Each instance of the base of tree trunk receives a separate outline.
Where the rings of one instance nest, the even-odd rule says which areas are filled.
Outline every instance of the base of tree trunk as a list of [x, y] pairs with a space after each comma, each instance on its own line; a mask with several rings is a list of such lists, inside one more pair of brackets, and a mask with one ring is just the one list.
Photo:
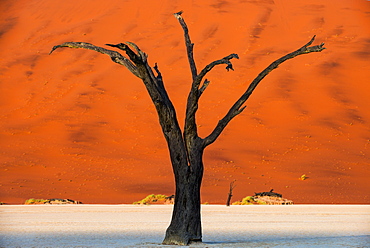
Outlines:
[[189, 240], [189, 239], [177, 236], [170, 236], [172, 237], [167, 237], [163, 240], [162, 244], [165, 245], [185, 245], [198, 244], [204, 244], [201, 239], [199, 240]]
[[[171, 226], [167, 229], [166, 234], [164, 239], [162, 243], [162, 244], [167, 245], [187, 245], [197, 243], [202, 243], [201, 231], [199, 229], [198, 231], [198, 235], [189, 233], [186, 229], [185, 226], [179, 227], [173, 227]], [[199, 228], [194, 227], [190, 229], [193, 231], [198, 229]]]
[[170, 224], [166, 231], [165, 237], [162, 244], [167, 245], [188, 245], [192, 242], [202, 242], [201, 214], [200, 193], [200, 188], [201, 182], [199, 179], [198, 181], [188, 182], [186, 187], [177, 187], [176, 190], [175, 202], [172, 215], [172, 219]]

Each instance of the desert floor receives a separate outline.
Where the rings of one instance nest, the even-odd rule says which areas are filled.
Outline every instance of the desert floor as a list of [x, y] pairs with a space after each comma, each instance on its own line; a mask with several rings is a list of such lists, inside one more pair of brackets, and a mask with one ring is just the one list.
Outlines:
[[[206, 247], [370, 247], [370, 205], [305, 205], [276, 206], [269, 205], [261, 206], [239, 206], [203, 205], [202, 210], [204, 244], [195, 246]], [[170, 221], [172, 206], [168, 205], [143, 206], [131, 205], [37, 205], [32, 206], [18, 205], [0, 206], [1, 220], [1, 247], [159, 247], [164, 235], [165, 230]]]

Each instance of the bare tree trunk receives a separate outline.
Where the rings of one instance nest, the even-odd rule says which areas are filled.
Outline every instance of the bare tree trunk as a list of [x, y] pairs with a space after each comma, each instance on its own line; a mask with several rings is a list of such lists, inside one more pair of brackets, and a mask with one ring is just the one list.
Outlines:
[[202, 162], [204, 148], [203, 147], [203, 142], [200, 138], [196, 140], [191, 148], [188, 152], [189, 161], [189, 165], [185, 166], [180, 166], [181, 169], [175, 175], [176, 190], [175, 199], [171, 223], [166, 232], [166, 235], [163, 244], [187, 245], [191, 242], [202, 242], [201, 213], [201, 204], [200, 191], [203, 175], [203, 160]]

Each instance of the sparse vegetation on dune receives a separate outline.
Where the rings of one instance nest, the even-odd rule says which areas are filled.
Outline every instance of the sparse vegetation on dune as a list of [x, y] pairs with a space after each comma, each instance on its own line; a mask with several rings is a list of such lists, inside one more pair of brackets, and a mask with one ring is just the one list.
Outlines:
[[26, 200], [24, 204], [26, 205], [37, 204], [45, 204], [45, 202], [49, 201], [45, 199], [37, 199], [31, 198], [27, 200]]
[[309, 178], [307, 175], [304, 174], [300, 176], [302, 177], [298, 178], [301, 180], [305, 180]]
[[257, 193], [256, 192], [254, 196], [248, 196], [239, 201], [232, 203], [232, 205], [255, 205], [253, 204], [260, 205], [290, 205], [294, 204], [293, 201], [283, 198], [281, 194], [272, 191], [274, 190], [272, 189], [268, 192], [263, 192]]
[[244, 198], [240, 201], [233, 202], [232, 205], [250, 205], [257, 204], [257, 202], [255, 201], [253, 196], [248, 196]]
[[26, 200], [24, 204], [26, 205], [39, 204], [82, 204], [82, 202], [69, 199], [60, 199], [56, 198], [50, 199], [36, 199], [33, 198]]
[[232, 205], [293, 205], [293, 201], [283, 198], [279, 197], [267, 196], [258, 197], [248, 196], [239, 201], [235, 201], [237, 202], [232, 203]]
[[174, 196], [168, 196], [160, 194], [154, 195], [156, 194], [152, 194], [145, 197], [145, 198], [139, 201], [134, 202], [133, 204], [140, 205], [158, 204], [173, 204], [173, 200]]

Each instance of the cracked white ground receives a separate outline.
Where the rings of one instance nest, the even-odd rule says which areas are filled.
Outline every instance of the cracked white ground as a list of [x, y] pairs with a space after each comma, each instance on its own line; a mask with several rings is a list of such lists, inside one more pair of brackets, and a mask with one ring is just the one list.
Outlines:
[[[220, 205], [202, 205], [203, 244], [192, 246], [201, 247], [370, 247], [370, 205], [268, 205], [234, 206], [228, 207]], [[132, 205], [8, 205], [1, 205], [0, 210], [0, 247], [159, 247], [171, 218], [172, 206], [168, 205], [136, 206]]]

